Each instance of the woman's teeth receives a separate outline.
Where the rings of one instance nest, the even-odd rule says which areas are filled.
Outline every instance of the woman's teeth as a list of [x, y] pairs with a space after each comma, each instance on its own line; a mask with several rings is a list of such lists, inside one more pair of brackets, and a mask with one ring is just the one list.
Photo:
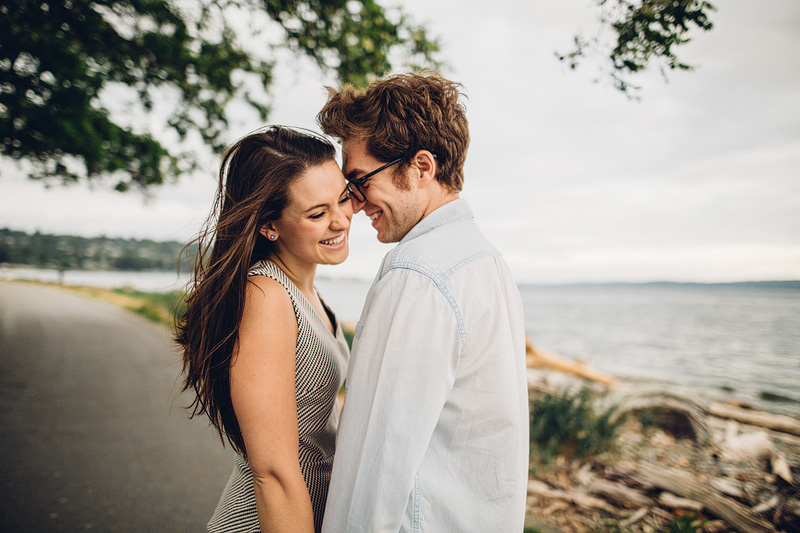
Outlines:
[[334, 246], [340, 244], [344, 239], [345, 235], [341, 234], [339, 237], [331, 240], [325, 241], [321, 241], [321, 244]]

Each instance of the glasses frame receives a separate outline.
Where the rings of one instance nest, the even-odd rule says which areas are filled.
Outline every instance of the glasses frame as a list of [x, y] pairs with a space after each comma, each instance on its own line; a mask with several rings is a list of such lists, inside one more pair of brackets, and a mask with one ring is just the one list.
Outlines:
[[[348, 190], [351, 195], [355, 197], [356, 201], [361, 202], [367, 201], [363, 187], [373, 176], [385, 169], [402, 161], [402, 158], [397, 158], [368, 173], [357, 179], [349, 180], [348, 183]], [[438, 160], [437, 154], [432, 154], [434, 159]]]
[[402, 161], [402, 158], [397, 158], [385, 164], [378, 168], [363, 175], [362, 177], [348, 181], [348, 189], [350, 193], [358, 202], [363, 202], [367, 200], [363, 188], [366, 183], [376, 174]]

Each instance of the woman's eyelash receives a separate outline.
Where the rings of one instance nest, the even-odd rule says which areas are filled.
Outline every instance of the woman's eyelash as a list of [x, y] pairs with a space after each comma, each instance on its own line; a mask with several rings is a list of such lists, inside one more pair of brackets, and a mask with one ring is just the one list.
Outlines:
[[[325, 215], [325, 211], [323, 211], [309, 216], [309, 218], [316, 220], [320, 219], [321, 218]], [[350, 196], [351, 195], [347, 194], [340, 199], [339, 203], [342, 204], [350, 200]]]

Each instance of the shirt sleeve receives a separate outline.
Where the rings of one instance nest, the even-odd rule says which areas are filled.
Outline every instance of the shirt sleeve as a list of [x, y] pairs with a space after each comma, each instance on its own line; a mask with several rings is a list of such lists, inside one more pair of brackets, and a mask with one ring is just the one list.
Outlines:
[[430, 278], [416, 271], [397, 269], [389, 272], [376, 284], [369, 298], [369, 307], [357, 329], [361, 330], [354, 343], [349, 369], [344, 407], [337, 437], [337, 445], [323, 531], [398, 531], [410, 503], [419, 469], [443, 407], [453, 387], [462, 345], [456, 313], [445, 295]]

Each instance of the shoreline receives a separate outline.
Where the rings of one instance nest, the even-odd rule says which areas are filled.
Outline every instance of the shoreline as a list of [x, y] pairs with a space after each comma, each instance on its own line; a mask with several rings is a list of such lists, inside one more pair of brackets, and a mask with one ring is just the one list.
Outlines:
[[[517, 281], [520, 290], [530, 289], [539, 290], [573, 288], [577, 289], [614, 287], [684, 289], [700, 288], [758, 290], [785, 290], [800, 293], [800, 279], [778, 279], [758, 280], [746, 279], [735, 281], [674, 281], [658, 279], [646, 281], [570, 281], [549, 283]], [[79, 275], [137, 276], [143, 274], [149, 274], [175, 278], [177, 282], [181, 276], [176, 269], [162, 270], [81, 269], [60, 269], [53, 267], [41, 267], [33, 265], [0, 263], [0, 280], [10, 280], [17, 279], [3, 277], [4, 272], [36, 272], [40, 275], [34, 279], [41, 281], [55, 281], [68, 274]], [[334, 276], [326, 274], [318, 274], [317, 279], [326, 282], [338, 282], [371, 283], [372, 277]]]
[[632, 390], [636, 389], [653, 388], [669, 389], [676, 393], [689, 396], [698, 395], [708, 403], [726, 403], [753, 410], [758, 410], [774, 414], [800, 419], [800, 399], [790, 398], [780, 394], [760, 391], [758, 401], [746, 400], [731, 387], [698, 386], [669, 379], [629, 376], [599, 371], [581, 360], [565, 358], [542, 349], [531, 343], [530, 339], [526, 339], [526, 354], [530, 382], [532, 374], [539, 374], [544, 378], [557, 384], [557, 388], [574, 388], [582, 383], [592, 383], [612, 389]]

